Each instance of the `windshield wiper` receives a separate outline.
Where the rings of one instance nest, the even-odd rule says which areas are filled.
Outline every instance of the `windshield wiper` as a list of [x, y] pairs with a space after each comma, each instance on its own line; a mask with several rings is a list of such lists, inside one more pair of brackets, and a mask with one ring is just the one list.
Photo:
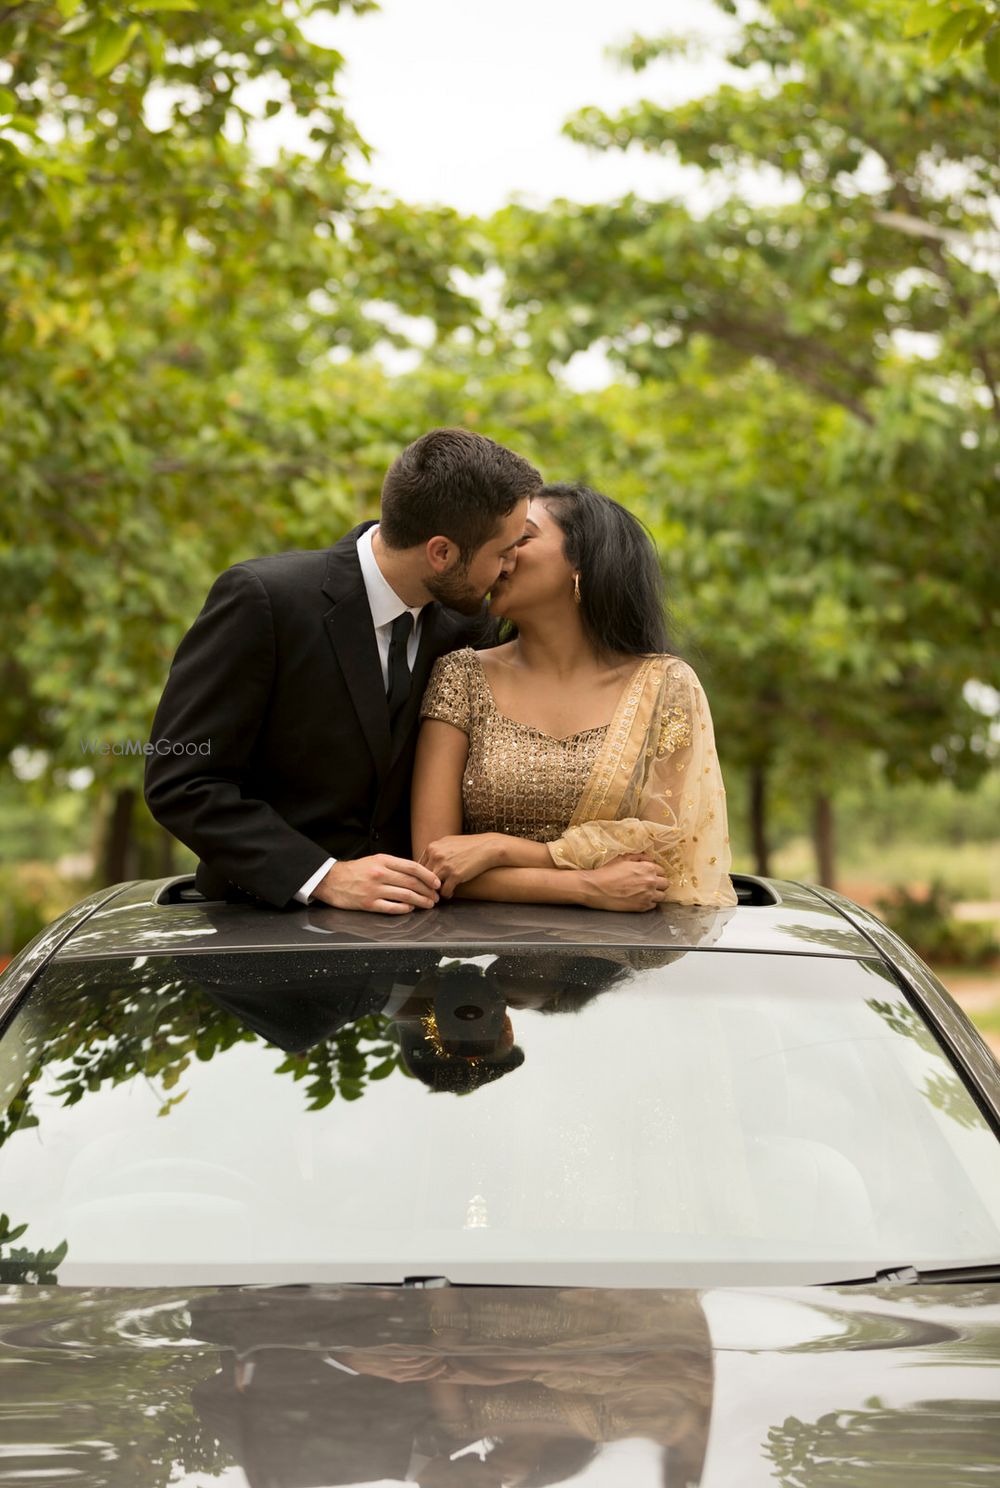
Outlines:
[[878, 1284], [899, 1285], [927, 1284], [931, 1285], [968, 1282], [1000, 1282], [1000, 1260], [996, 1261], [921, 1271], [911, 1265], [906, 1265], [879, 1269], [873, 1275], [843, 1279], [821, 1284], [841, 1286], [862, 1286]]

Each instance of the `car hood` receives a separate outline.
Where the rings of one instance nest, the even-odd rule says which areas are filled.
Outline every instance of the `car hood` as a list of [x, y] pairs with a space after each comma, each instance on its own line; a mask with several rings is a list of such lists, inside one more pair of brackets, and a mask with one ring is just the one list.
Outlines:
[[1000, 1474], [1000, 1285], [952, 1285], [681, 1290], [489, 1287], [390, 1288], [346, 1285], [129, 1290], [51, 1287], [0, 1287], [0, 1479], [16, 1487], [68, 1481], [111, 1488], [207, 1488], [208, 1481], [285, 1488], [328, 1488], [335, 1484], [502, 1485], [556, 1483], [665, 1488], [775, 1488], [886, 1488], [981, 1484]]

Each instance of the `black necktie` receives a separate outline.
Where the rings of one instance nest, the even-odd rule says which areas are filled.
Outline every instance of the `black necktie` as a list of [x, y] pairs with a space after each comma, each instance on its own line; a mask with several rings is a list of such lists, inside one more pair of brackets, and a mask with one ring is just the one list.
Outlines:
[[405, 611], [392, 622], [388, 661], [388, 678], [387, 701], [389, 714], [390, 730], [394, 729], [397, 718], [410, 693], [411, 675], [407, 659], [407, 647], [414, 623], [412, 613]]

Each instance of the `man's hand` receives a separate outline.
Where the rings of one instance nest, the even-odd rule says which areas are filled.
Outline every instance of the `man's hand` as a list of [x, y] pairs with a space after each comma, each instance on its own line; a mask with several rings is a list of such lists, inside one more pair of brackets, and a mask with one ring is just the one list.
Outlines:
[[392, 914], [409, 914], [416, 907], [430, 909], [437, 905], [440, 880], [432, 870], [412, 861], [382, 853], [354, 860], [341, 860], [334, 864], [314, 890], [314, 898], [334, 907]]
[[420, 864], [439, 878], [441, 896], [450, 899], [458, 886], [493, 868], [505, 865], [505, 839], [502, 833], [481, 833], [475, 834], [446, 836], [429, 843], [421, 857]]
[[448, 1361], [440, 1355], [414, 1350], [409, 1352], [394, 1348], [391, 1353], [387, 1350], [355, 1350], [347, 1353], [345, 1361], [359, 1374], [374, 1376], [401, 1383], [442, 1377], [448, 1372]]

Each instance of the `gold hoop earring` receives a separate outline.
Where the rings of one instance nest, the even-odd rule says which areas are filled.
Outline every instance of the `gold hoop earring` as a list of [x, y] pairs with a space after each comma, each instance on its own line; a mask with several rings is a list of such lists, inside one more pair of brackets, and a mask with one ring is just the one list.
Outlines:
[[574, 602], [579, 605], [581, 602], [581, 597], [579, 581], [579, 573], [574, 573]]

